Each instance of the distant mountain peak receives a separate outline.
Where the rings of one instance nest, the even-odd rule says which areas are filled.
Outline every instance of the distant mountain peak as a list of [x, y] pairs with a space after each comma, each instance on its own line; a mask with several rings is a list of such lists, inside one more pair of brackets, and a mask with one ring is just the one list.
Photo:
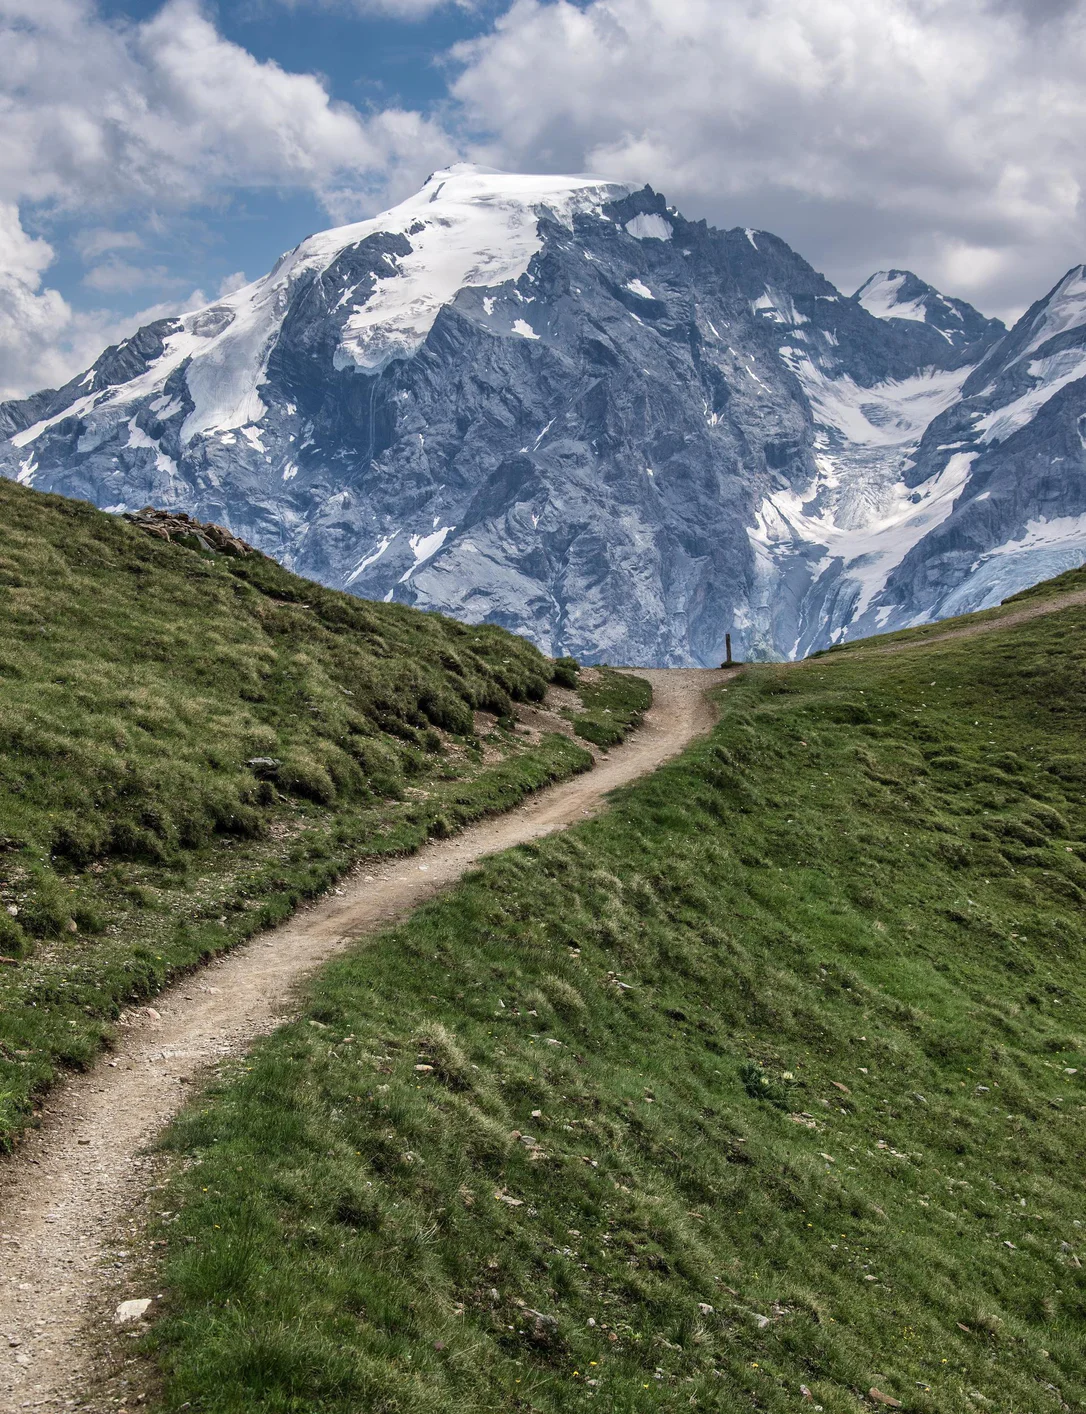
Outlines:
[[[180, 434], [183, 445], [204, 432], [230, 433], [260, 421], [266, 408], [260, 390], [266, 381], [268, 355], [278, 338], [295, 292], [303, 283], [336, 281], [339, 339], [333, 356], [336, 368], [376, 374], [394, 360], [409, 358], [422, 346], [439, 313], [462, 289], [498, 286], [521, 277], [540, 248], [539, 215], [544, 209], [562, 224], [628, 195], [631, 188], [595, 177], [510, 174], [465, 162], [434, 173], [417, 193], [378, 216], [311, 235], [279, 259], [270, 273], [212, 304], [180, 316], [172, 327], [162, 326], [162, 349], [155, 362], [154, 379], [160, 391], [182, 368], [191, 402]], [[97, 381], [88, 375], [80, 411], [108, 403]], [[367, 253], [352, 263], [340, 258], [360, 249]], [[120, 386], [115, 397], [130, 398], [131, 388]]]
[[946, 296], [910, 271], [892, 269], [876, 272], [851, 297], [876, 318], [924, 323], [938, 331], [953, 348], [964, 350], [1005, 330], [1001, 321], [987, 318], [965, 301]]
[[922, 281], [912, 272], [899, 270], [876, 271], [852, 297], [877, 318], [899, 318], [927, 322], [927, 301], [932, 297], [943, 298], [934, 288]]

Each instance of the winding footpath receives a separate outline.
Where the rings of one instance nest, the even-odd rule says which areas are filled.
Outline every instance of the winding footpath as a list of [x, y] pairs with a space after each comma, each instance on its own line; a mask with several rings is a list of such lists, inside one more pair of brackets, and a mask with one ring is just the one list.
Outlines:
[[406, 858], [360, 868], [336, 890], [282, 924], [179, 982], [128, 1019], [114, 1052], [52, 1093], [43, 1108], [43, 1125], [24, 1143], [17, 1157], [0, 1164], [0, 1414], [29, 1409], [56, 1411], [88, 1407], [94, 1376], [93, 1322], [102, 1321], [108, 1245], [125, 1214], [136, 1207], [156, 1178], [144, 1151], [193, 1093], [193, 1082], [209, 1066], [237, 1054], [289, 1017], [295, 1009], [298, 984], [326, 959], [394, 921], [457, 879], [483, 857], [561, 830], [605, 809], [608, 793], [654, 770], [712, 727], [715, 714], [705, 694], [736, 671], [638, 670], [654, 688], [654, 703], [641, 729], [586, 774], [539, 793], [508, 814], [488, 820]]
[[[55, 1091], [43, 1107], [44, 1122], [13, 1158], [0, 1163], [0, 1412], [91, 1409], [96, 1347], [95, 1322], [109, 1321], [106, 1294], [116, 1286], [116, 1270], [107, 1268], [108, 1248], [123, 1219], [145, 1199], [157, 1176], [146, 1149], [190, 1097], [207, 1068], [239, 1053], [294, 1013], [298, 984], [326, 959], [394, 921], [453, 882], [484, 857], [563, 829], [604, 810], [608, 793], [651, 772], [712, 727], [714, 714], [706, 693], [738, 671], [636, 670], [653, 684], [655, 702], [641, 729], [586, 774], [539, 793], [509, 813], [480, 823], [450, 840], [430, 844], [415, 856], [359, 868], [343, 885], [288, 921], [179, 982], [127, 1020], [113, 1053]], [[849, 655], [894, 653], [1003, 629], [1086, 602], [1086, 590], [1018, 606], [1002, 615], [902, 643], [853, 648]]]

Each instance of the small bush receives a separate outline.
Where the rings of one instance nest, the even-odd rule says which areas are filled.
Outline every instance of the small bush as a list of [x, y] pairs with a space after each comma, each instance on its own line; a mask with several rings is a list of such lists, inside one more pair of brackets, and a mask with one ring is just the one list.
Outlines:
[[570, 689], [576, 689], [578, 685], [580, 665], [574, 657], [566, 656], [555, 660], [552, 669], [552, 681], [558, 686]]
[[72, 922], [72, 900], [68, 891], [52, 871], [43, 867], [35, 867], [30, 874], [30, 889], [20, 908], [19, 920], [26, 933], [38, 938], [54, 938], [64, 933]]
[[32, 943], [18, 921], [5, 910], [0, 910], [0, 955], [12, 958], [21, 959], [29, 955], [32, 949]]
[[795, 1088], [795, 1082], [789, 1077], [774, 1077], [755, 1061], [748, 1061], [739, 1068], [739, 1076], [747, 1093], [751, 1098], [769, 1103], [778, 1108], [788, 1111], [794, 1108], [792, 1092]]
[[285, 754], [277, 773], [277, 780], [282, 789], [288, 793], [329, 806], [336, 799], [336, 787], [331, 775], [323, 764], [310, 755], [299, 752]]

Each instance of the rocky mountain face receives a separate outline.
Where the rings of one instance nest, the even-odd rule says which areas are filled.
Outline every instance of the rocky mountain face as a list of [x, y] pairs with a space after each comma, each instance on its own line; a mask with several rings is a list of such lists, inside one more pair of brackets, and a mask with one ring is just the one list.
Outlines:
[[917, 491], [945, 476], [954, 462], [966, 481], [950, 515], [903, 559], [888, 580], [884, 600], [896, 605], [895, 613], [909, 619], [922, 616], [933, 603], [939, 617], [987, 607], [1022, 588], [1082, 564], [1086, 557], [1086, 265], [1073, 268], [1044, 299], [1038, 301], [972, 370], [959, 399], [928, 426], [906, 479]]
[[771, 233], [687, 221], [656, 193], [580, 178], [510, 176], [463, 165], [434, 175], [417, 195], [382, 217], [308, 238], [261, 280], [203, 310], [141, 330], [64, 388], [0, 407], [0, 473], [122, 513], [149, 504], [221, 524], [298, 572], [356, 593], [505, 625], [552, 653], [641, 665], [718, 663], [727, 631], [741, 655], [790, 657], [837, 640], [985, 604], [1041, 577], [1086, 545], [1086, 519], [1079, 504], [1085, 449], [1086, 277], [1076, 271], [1011, 332], [903, 272], [883, 273], [849, 299]]

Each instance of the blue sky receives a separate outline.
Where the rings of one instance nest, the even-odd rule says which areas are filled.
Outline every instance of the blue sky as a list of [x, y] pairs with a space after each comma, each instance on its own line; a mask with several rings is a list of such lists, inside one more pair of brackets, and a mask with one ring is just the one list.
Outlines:
[[[264, 60], [273, 60], [289, 69], [323, 74], [334, 97], [359, 105], [399, 103], [403, 106], [422, 107], [442, 101], [447, 95], [446, 69], [441, 60], [454, 43], [485, 31], [500, 6], [480, 5], [467, 9], [448, 4], [414, 20], [357, 12], [349, 4], [289, 6], [270, 0], [235, 0], [231, 3], [206, 6], [215, 17], [220, 34]], [[161, 0], [111, 0], [100, 7], [103, 16], [139, 20], [148, 18], [161, 8]]]
[[[205, 5], [222, 36], [264, 61], [271, 61], [290, 71], [320, 75], [332, 97], [365, 111], [397, 106], [429, 113], [448, 101], [449, 52], [455, 44], [485, 31], [496, 7], [443, 5], [436, 12], [411, 20], [355, 12], [349, 5], [288, 7], [271, 0]], [[329, 215], [314, 192], [293, 185], [278, 192], [254, 187], [220, 194], [213, 205], [171, 222], [171, 229], [146, 236], [146, 264], [167, 267], [170, 279], [149, 288], [168, 299], [183, 287], [213, 293], [223, 279], [242, 271], [252, 278], [266, 271], [282, 252], [309, 233], [329, 225]], [[99, 292], [83, 283], [85, 265], [67, 239], [80, 224], [80, 218], [60, 220], [42, 211], [33, 229], [48, 236], [59, 236], [63, 254], [49, 273], [75, 308], [90, 310], [102, 304]], [[161, 0], [112, 0], [97, 7], [104, 20], [147, 20], [162, 10]], [[111, 307], [122, 312], [137, 311], [147, 304], [147, 286], [131, 292], [111, 291]]]
[[263, 274], [279, 254], [313, 230], [375, 213], [416, 189], [430, 171], [462, 157], [509, 170], [591, 172], [640, 186], [648, 181], [693, 219], [773, 230], [849, 293], [877, 269], [907, 268], [991, 314], [1011, 319], [1085, 257], [1086, 0], [562, 0], [89, 0], [0, 0], [0, 397], [20, 395], [69, 377], [137, 323], [215, 297], [225, 282]]

